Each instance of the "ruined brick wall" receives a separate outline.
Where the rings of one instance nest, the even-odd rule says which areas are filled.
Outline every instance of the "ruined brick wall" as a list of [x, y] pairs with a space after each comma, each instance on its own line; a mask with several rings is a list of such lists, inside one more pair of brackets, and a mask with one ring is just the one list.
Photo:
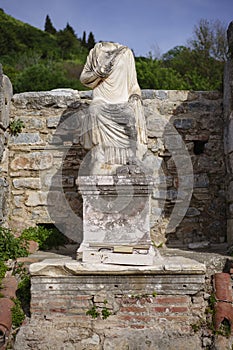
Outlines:
[[[151, 229], [153, 238], [157, 244], [166, 241], [169, 246], [186, 246], [195, 242], [206, 241], [213, 243], [223, 242], [226, 236], [225, 191], [224, 179], [226, 174], [224, 158], [223, 139], [224, 124], [221, 93], [214, 92], [165, 91], [157, 90], [143, 90], [143, 101], [148, 130], [149, 152], [147, 156], [147, 163], [152, 166], [157, 183], [152, 195]], [[13, 96], [11, 119], [20, 118], [26, 126], [22, 133], [10, 140], [9, 166], [10, 176], [10, 226], [21, 228], [42, 223], [54, 223], [67, 235], [78, 242], [82, 241], [82, 203], [74, 185], [81, 164], [83, 166], [86, 153], [80, 145], [77, 135], [78, 125], [75, 115], [80, 105], [85, 109], [91, 101], [91, 92], [80, 92], [68, 89], [45, 92], [34, 92], [18, 94]]]
[[205, 273], [197, 262], [192, 266], [179, 256], [178, 270], [174, 270], [176, 263], [173, 258], [169, 264], [168, 258], [165, 263], [165, 270], [148, 268], [147, 272], [136, 268], [134, 272], [127, 267], [127, 271], [118, 267], [108, 267], [108, 271], [89, 270], [86, 274], [85, 268], [79, 271], [68, 261], [59, 265], [37, 266], [31, 280], [31, 318], [21, 328], [17, 336], [15, 349], [36, 349], [58, 348], [62, 342], [65, 347], [73, 349], [72, 344], [75, 344], [75, 349], [116, 350], [125, 349], [202, 349], [202, 338], [201, 333], [194, 333], [194, 328], [198, 331], [201, 325], [206, 319], [205, 311], [207, 306], [207, 302], [204, 297]]
[[11, 82], [7, 76], [3, 74], [2, 70], [2, 66], [0, 64], [0, 225], [5, 224], [7, 220], [6, 215], [7, 217], [8, 187], [8, 160], [7, 137], [7, 129], [9, 125], [10, 115], [10, 109], [11, 99], [13, 94]]

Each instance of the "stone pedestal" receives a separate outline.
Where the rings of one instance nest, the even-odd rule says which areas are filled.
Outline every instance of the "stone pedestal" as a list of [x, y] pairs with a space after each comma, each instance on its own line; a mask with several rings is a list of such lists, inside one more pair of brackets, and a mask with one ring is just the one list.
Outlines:
[[80, 176], [76, 182], [83, 198], [83, 241], [78, 251], [78, 259], [82, 258], [82, 262], [97, 263], [135, 265], [153, 265], [156, 252], [152, 245], [150, 234], [150, 196], [153, 186], [153, 178], [149, 176], [138, 175], [132, 176], [128, 175], [100, 176]]
[[208, 302], [204, 300], [205, 272], [205, 266], [196, 261], [179, 256], [175, 257], [167, 257], [157, 262], [152, 266], [127, 266], [81, 263], [69, 258], [62, 258], [60, 256], [56, 259], [49, 259], [30, 265], [31, 283], [31, 315], [20, 329], [14, 348], [18, 350], [30, 350], [61, 349], [61, 344], [65, 344], [65, 349], [110, 350], [135, 349], [194, 349], [199, 350], [203, 348], [200, 344], [201, 334], [194, 334], [191, 324], [200, 324], [200, 320], [206, 320], [205, 310]]

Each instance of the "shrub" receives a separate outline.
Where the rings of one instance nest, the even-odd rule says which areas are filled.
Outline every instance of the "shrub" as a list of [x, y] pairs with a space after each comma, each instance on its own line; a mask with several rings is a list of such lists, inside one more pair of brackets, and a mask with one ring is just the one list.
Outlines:
[[61, 245], [68, 243], [68, 240], [61, 232], [54, 228], [53, 229], [49, 229], [42, 226], [38, 226], [34, 227], [30, 227], [24, 230], [23, 231], [21, 237], [26, 240], [32, 240], [36, 241], [39, 245], [39, 249], [45, 250], [50, 249], [54, 247], [56, 248]]
[[0, 227], [0, 260], [5, 261], [9, 259], [15, 259], [19, 257], [26, 256], [28, 255], [27, 244], [25, 240], [21, 237], [18, 238], [14, 236], [10, 229]]

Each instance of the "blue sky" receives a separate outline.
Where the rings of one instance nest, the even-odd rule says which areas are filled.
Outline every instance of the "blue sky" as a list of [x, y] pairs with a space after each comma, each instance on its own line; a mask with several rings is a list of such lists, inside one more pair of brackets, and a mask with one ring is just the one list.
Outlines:
[[66, 26], [67, 22], [73, 27], [78, 37], [81, 37], [84, 30], [88, 33], [92, 31], [96, 40], [113, 41], [126, 45], [133, 49], [136, 56], [142, 55], [146, 56], [151, 50], [152, 54], [164, 53], [177, 45], [185, 45], [188, 39], [192, 36], [194, 25], [196, 25], [201, 18], [212, 20], [218, 19], [227, 25], [233, 20], [233, 0], [38, 0], [0, 0], [0, 6], [7, 14], [41, 29], [44, 29], [45, 18], [48, 13], [56, 30], [62, 29]]

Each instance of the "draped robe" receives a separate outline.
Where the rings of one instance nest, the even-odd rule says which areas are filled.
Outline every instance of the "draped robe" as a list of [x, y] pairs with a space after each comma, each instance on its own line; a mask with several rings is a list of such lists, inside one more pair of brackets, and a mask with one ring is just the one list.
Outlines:
[[80, 77], [80, 81], [86, 86], [93, 89], [93, 99], [89, 109], [89, 116], [84, 121], [82, 143], [85, 148], [89, 149], [97, 145], [103, 150], [105, 164], [127, 164], [134, 157], [141, 159], [146, 148], [147, 140], [145, 119], [141, 99], [141, 92], [137, 80], [135, 65], [133, 54], [129, 48], [116, 43], [103, 42], [96, 44], [89, 54], [84, 68]]

